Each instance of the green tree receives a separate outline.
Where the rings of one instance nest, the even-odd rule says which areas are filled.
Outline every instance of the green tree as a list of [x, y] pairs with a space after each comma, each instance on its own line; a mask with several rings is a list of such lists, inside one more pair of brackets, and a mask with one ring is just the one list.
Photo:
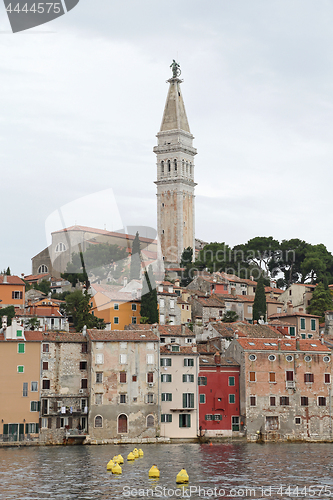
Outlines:
[[257, 282], [256, 290], [255, 295], [253, 306], [253, 323], [256, 319], [258, 321], [261, 317], [262, 316], [263, 316], [265, 320], [266, 310], [266, 303], [265, 288], [264, 279], [262, 275], [261, 275]]
[[192, 261], [193, 255], [193, 249], [190, 247], [186, 247], [183, 251], [181, 256], [180, 267], [184, 269], [184, 271], [182, 271], [181, 282], [181, 286], [186, 286], [192, 281], [193, 277], [191, 279], [190, 275], [190, 271], [193, 265]]
[[234, 322], [238, 320], [238, 315], [235, 311], [229, 310], [223, 315], [222, 320], [222, 322], [229, 323], [230, 323]]
[[142, 289], [141, 300], [141, 304], [140, 315], [144, 318], [148, 318], [149, 324], [157, 323], [159, 322], [159, 318], [157, 300], [157, 296], [156, 285], [152, 268], [150, 265], [147, 273], [145, 270]]
[[10, 326], [12, 322], [12, 320], [15, 316], [15, 310], [14, 306], [8, 306], [4, 308], [2, 308], [0, 309], [0, 313], [1, 323], [2, 325], [2, 318], [3, 316], [7, 316], [7, 325]]
[[33, 317], [28, 320], [26, 320], [25, 324], [25, 328], [29, 330], [35, 330], [39, 328], [40, 324], [39, 320], [37, 317]]
[[83, 294], [80, 290], [74, 292], [67, 295], [65, 299], [66, 303], [64, 307], [65, 312], [71, 317], [76, 331], [82, 331], [83, 326], [85, 325], [89, 328], [93, 328], [95, 327], [101, 329], [105, 328], [104, 321], [97, 318], [91, 313], [91, 307], [90, 303], [91, 297], [86, 290]]
[[324, 284], [321, 281], [315, 288], [313, 292], [311, 300], [309, 305], [307, 308], [307, 313], [315, 315], [320, 316], [320, 322], [325, 322], [325, 311], [332, 310], [333, 307], [332, 296], [329, 290], [325, 288]]
[[44, 279], [38, 284], [35, 284], [33, 288], [38, 290], [47, 295], [48, 295], [50, 291], [51, 283], [48, 281]]
[[305, 257], [301, 265], [301, 269], [302, 275], [301, 282], [303, 283], [310, 279], [311, 283], [317, 283], [324, 280], [325, 275], [329, 282], [332, 282], [333, 256], [327, 249], [325, 245], [321, 244], [316, 245], [309, 245], [305, 254]]
[[8, 276], [12, 275], [11, 274], [11, 271], [9, 266], [8, 265], [6, 272], [4, 273]]
[[135, 237], [133, 241], [131, 257], [130, 266], [130, 280], [136, 279], [140, 279], [141, 275], [141, 256], [140, 251], [141, 251], [140, 247], [139, 232], [136, 232], [136, 233]]

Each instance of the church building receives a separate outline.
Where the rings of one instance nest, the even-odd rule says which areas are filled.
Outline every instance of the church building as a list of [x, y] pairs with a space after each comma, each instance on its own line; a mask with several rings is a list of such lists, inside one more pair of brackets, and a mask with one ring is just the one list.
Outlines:
[[194, 156], [198, 153], [193, 146], [193, 137], [190, 130], [180, 86], [183, 80], [179, 79], [180, 73], [179, 65], [174, 60], [171, 66], [173, 75], [168, 81], [169, 89], [160, 130], [157, 135], [158, 145], [153, 149], [157, 157], [157, 200], [157, 229], [163, 258], [165, 265], [179, 263], [184, 248], [192, 247], [194, 256], [195, 240], [195, 223], [194, 190], [196, 184], [194, 180]]

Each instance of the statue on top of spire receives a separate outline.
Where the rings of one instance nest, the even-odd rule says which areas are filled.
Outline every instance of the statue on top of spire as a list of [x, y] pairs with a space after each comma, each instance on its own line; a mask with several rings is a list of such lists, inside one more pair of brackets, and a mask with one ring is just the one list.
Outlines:
[[173, 78], [178, 78], [181, 74], [180, 66], [174, 59], [172, 63], [170, 66], [171, 70], [172, 68]]

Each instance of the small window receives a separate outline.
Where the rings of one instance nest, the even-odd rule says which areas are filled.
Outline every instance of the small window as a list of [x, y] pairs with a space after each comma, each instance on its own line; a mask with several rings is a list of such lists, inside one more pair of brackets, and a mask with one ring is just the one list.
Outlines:
[[168, 401], [172, 401], [172, 393], [162, 393], [161, 396], [161, 401], [163, 402]]
[[304, 358], [304, 359], [306, 362], [310, 362], [312, 359], [313, 358], [309, 355], [306, 355]]
[[171, 382], [172, 380], [172, 375], [170, 374], [161, 374], [161, 382]]
[[127, 364], [127, 354], [120, 354], [120, 364]]
[[301, 417], [295, 417], [295, 423], [296, 425], [300, 425], [301, 423]]
[[194, 374], [183, 374], [183, 382], [194, 382]]
[[315, 331], [316, 329], [316, 321], [315, 319], [311, 319], [311, 331]]
[[289, 406], [289, 397], [285, 396], [281, 396], [280, 399], [280, 406]]
[[131, 319], [131, 323], [133, 324], [137, 324], [137, 318], [136, 317], [132, 317]]
[[271, 383], [275, 383], [276, 381], [276, 373], [274, 372], [269, 372], [269, 382]]
[[81, 361], [80, 364], [80, 370], [86, 370], [87, 368], [87, 362], [85, 361]]
[[42, 382], [42, 389], [45, 390], [49, 390], [50, 388], [50, 380], [46, 379], [43, 379]]
[[116, 303], [114, 305], [114, 310], [119, 310], [119, 305], [120, 304]]
[[127, 373], [125, 371], [121, 371], [119, 375], [119, 382], [122, 383], [126, 383], [127, 381]]
[[325, 384], [330, 384], [331, 380], [330, 379], [330, 375], [329, 373], [325, 373], [324, 376]]
[[305, 373], [304, 376], [304, 382], [307, 383], [313, 383], [314, 381], [314, 374], [312, 373]]
[[222, 419], [222, 415], [220, 414], [214, 414], [213, 416], [215, 421], [221, 421]]
[[49, 344], [45, 344], [44, 342], [43, 347], [43, 351], [44, 353], [48, 353], [49, 351]]
[[81, 389], [87, 389], [88, 385], [88, 380], [86, 379], [81, 379]]
[[168, 423], [172, 422], [172, 414], [161, 414], [161, 423]]
[[23, 384], [23, 397], [27, 397], [28, 395], [28, 384], [29, 383], [25, 382]]
[[213, 419], [213, 415], [211, 414], [206, 414], [205, 416], [205, 420], [208, 421], [214, 420]]
[[331, 360], [330, 356], [324, 356], [323, 359], [324, 362], [326, 363], [330, 362], [330, 358]]
[[81, 353], [87, 353], [88, 351], [88, 347], [87, 343], [82, 343], [81, 346]]
[[194, 365], [194, 359], [192, 358], [185, 358], [184, 361], [184, 366], [189, 366], [193, 367]]
[[318, 406], [326, 406], [326, 397], [318, 397]]
[[187, 427], [187, 428], [191, 427], [191, 415], [189, 414], [179, 414], [179, 427], [182, 428]]
[[234, 404], [235, 402], [235, 395], [233, 394], [229, 394], [229, 402], [230, 404]]
[[137, 375], [132, 375], [132, 382], [137, 382]]
[[153, 404], [154, 402], [154, 394], [149, 393], [148, 395], [147, 393], [147, 403], [149, 404]]
[[289, 329], [289, 335], [293, 337], [295, 336], [295, 328], [294, 326], [290, 326]]
[[98, 405], [102, 405], [103, 401], [103, 394], [99, 393], [96, 393], [95, 396], [95, 404]]
[[16, 335], [16, 337], [23, 337], [23, 333], [22, 330], [17, 330]]
[[38, 392], [38, 383], [37, 381], [33, 381], [32, 383], [31, 381], [31, 392]]
[[153, 383], [154, 381], [154, 373], [152, 372], [148, 372], [147, 375], [147, 383]]
[[289, 362], [293, 361], [293, 356], [291, 355], [287, 355], [286, 358], [287, 361]]
[[300, 328], [301, 330], [305, 330], [305, 318], [301, 318], [300, 321]]
[[205, 404], [206, 400], [206, 398], [205, 394], [200, 394], [199, 397], [199, 403], [201, 404]]
[[309, 404], [308, 397], [303, 397], [305, 396], [301, 397], [301, 406], [308, 406]]
[[102, 383], [103, 381], [103, 372], [96, 372], [96, 383]]
[[228, 385], [231, 386], [235, 386], [235, 377], [233, 376], [229, 376], [228, 381]]
[[201, 377], [203, 376], [199, 377], [198, 378], [198, 385], [206, 386], [207, 384], [207, 377]]
[[48, 273], [48, 268], [47, 266], [43, 264], [44, 265], [40, 265], [38, 269], [37, 273], [40, 274]]
[[17, 368], [17, 372], [20, 373], [24, 373], [24, 366], [22, 365], [18, 365]]
[[251, 382], [255, 382], [256, 380], [256, 372], [249, 372], [249, 381]]
[[250, 396], [250, 406], [256, 406], [256, 396]]
[[131, 306], [131, 310], [133, 311], [137, 311], [137, 304], [133, 304], [132, 302]]
[[171, 358], [161, 358], [160, 361], [160, 365], [163, 366], [171, 366], [171, 362], [172, 362]]
[[100, 353], [99, 353], [97, 354], [96, 355], [96, 364], [103, 364], [104, 362], [104, 355]]
[[154, 355], [152, 354], [147, 354], [147, 364], [151, 365], [154, 364]]
[[102, 428], [103, 426], [103, 421], [102, 416], [99, 416], [99, 415], [95, 417], [94, 423], [94, 427], [97, 428]]
[[42, 364], [42, 369], [46, 371], [48, 370], [48, 361], [43, 361]]
[[276, 356], [272, 354], [268, 356], [269, 361], [275, 361], [276, 360]]
[[114, 317], [114, 324], [119, 324], [119, 317]]
[[172, 351], [175, 352], [179, 352], [180, 350], [180, 346], [178, 345], [172, 345]]
[[25, 344], [23, 343], [19, 343], [18, 346], [18, 353], [25, 353]]
[[270, 406], [276, 406], [276, 397], [274, 396], [270, 396]]
[[252, 354], [249, 355], [249, 360], [251, 361], [255, 361], [256, 359], [256, 355]]
[[119, 398], [119, 402], [122, 404], [125, 404], [127, 401], [127, 394], [120, 394]]
[[33, 412], [39, 412], [40, 410], [40, 402], [38, 401], [31, 401], [30, 404], [30, 411]]

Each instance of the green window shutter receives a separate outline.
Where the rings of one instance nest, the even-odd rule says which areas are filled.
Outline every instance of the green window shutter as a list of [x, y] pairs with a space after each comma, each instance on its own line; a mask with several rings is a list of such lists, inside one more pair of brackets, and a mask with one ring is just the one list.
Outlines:
[[3, 433], [4, 435], [8, 435], [8, 424], [3, 424]]
[[36, 424], [36, 433], [39, 433], [39, 430], [40, 426], [37, 422]]
[[295, 327], [293, 326], [288, 328], [290, 329], [289, 330], [290, 336], [295, 336]]
[[191, 416], [192, 415], [188, 414], [186, 416], [186, 427], [191, 427]]
[[301, 334], [301, 338], [304, 339], [306, 338], [306, 335], [305, 334]]
[[19, 343], [18, 346], [18, 353], [25, 353], [25, 344], [21, 343]]
[[28, 434], [28, 425], [26, 422], [25, 427], [25, 433]]
[[200, 394], [200, 403], [205, 403], [205, 394]]
[[193, 408], [194, 408], [194, 393], [191, 393], [190, 396], [190, 407]]
[[235, 384], [235, 377], [231, 376], [229, 378], [229, 386], [234, 386]]
[[187, 396], [186, 398], [186, 393], [183, 393], [183, 408], [186, 408], [186, 402]]
[[316, 330], [316, 323], [315, 319], [311, 319], [311, 330], [314, 331]]
[[186, 383], [186, 374], [183, 374], [182, 378], [184, 383], [185, 381]]
[[235, 395], [233, 394], [229, 394], [229, 403], [233, 404], [234, 402], [235, 404]]
[[305, 330], [305, 318], [301, 318], [300, 322], [301, 328], [301, 330]]
[[40, 401], [38, 401], [37, 404], [37, 411], [40, 411]]

